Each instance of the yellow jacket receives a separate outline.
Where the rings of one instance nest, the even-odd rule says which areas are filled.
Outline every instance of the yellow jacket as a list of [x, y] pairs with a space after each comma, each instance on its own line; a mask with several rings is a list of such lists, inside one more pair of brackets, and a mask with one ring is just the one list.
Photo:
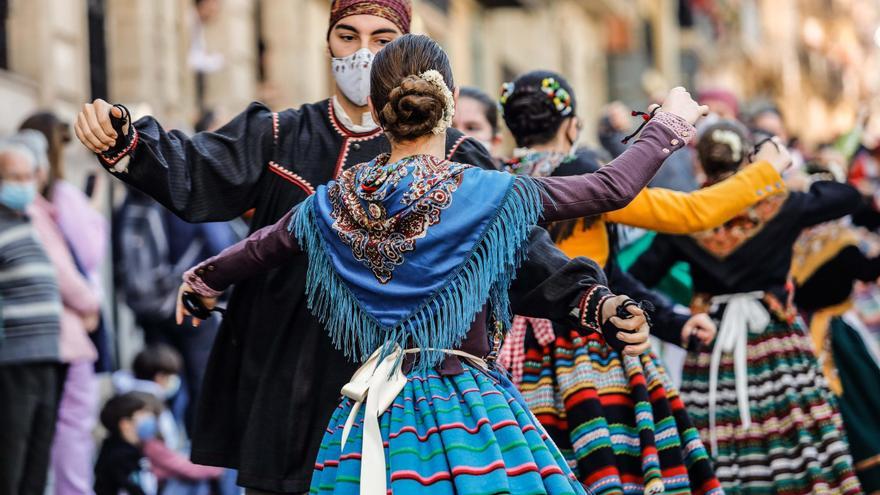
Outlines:
[[728, 179], [690, 193], [686, 193], [660, 188], [645, 188], [627, 207], [604, 214], [583, 231], [582, 225], [576, 226], [573, 235], [559, 244], [560, 249], [570, 257], [584, 256], [593, 259], [602, 266], [606, 264], [610, 249], [605, 223], [612, 222], [670, 234], [688, 234], [717, 227], [766, 197], [770, 194], [784, 190], [785, 186], [778, 172], [767, 162], [757, 162], [747, 166]]

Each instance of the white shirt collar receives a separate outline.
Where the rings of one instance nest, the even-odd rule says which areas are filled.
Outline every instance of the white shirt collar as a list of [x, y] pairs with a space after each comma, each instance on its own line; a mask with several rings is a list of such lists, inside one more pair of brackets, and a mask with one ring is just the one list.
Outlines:
[[368, 111], [362, 114], [362, 124], [360, 125], [355, 124], [347, 114], [335, 95], [334, 94], [332, 101], [334, 112], [339, 122], [350, 132], [357, 134], [372, 132], [378, 128], [378, 126], [374, 121], [371, 112]]

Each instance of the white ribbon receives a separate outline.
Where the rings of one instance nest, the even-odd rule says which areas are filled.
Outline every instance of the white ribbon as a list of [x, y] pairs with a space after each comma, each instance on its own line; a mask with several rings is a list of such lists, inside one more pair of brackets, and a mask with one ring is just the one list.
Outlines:
[[[392, 404], [407, 382], [407, 377], [402, 373], [403, 355], [418, 353], [419, 349], [402, 349], [398, 346], [379, 363], [380, 349], [376, 350], [364, 364], [356, 371], [351, 380], [342, 389], [342, 395], [356, 400], [345, 423], [341, 440], [340, 455], [344, 448], [357, 414], [362, 404], [366, 399], [361, 457], [360, 495], [383, 495], [387, 493], [386, 467], [384, 451], [384, 442], [381, 436], [378, 419]], [[489, 371], [485, 361], [461, 350], [442, 350], [442, 352], [462, 357], [483, 371]]]
[[761, 290], [752, 292], [716, 296], [711, 299], [713, 309], [723, 304], [727, 303], [721, 320], [710, 362], [709, 391], [709, 424], [712, 454], [717, 455], [716, 410], [718, 376], [722, 353], [733, 353], [736, 393], [742, 429], [747, 430], [751, 425], [749, 404], [747, 363], [747, 341], [749, 332], [762, 332], [770, 322], [770, 315], [761, 303], [764, 294]]

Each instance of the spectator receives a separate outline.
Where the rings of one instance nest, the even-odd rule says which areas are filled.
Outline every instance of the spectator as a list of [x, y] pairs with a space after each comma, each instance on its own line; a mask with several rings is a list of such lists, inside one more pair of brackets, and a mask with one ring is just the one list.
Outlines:
[[[98, 327], [100, 305], [98, 296], [77, 268], [66, 241], [55, 220], [57, 215], [55, 207], [39, 193], [27, 211], [31, 217], [34, 228], [56, 273], [63, 306], [60, 323], [60, 354], [62, 362], [67, 364], [52, 451], [52, 465], [55, 493], [59, 495], [91, 493], [91, 462], [94, 450], [92, 434], [98, 411], [98, 385], [94, 370], [97, 352], [87, 333]], [[25, 129], [11, 138], [27, 146], [32, 153], [37, 164], [37, 191], [45, 191], [49, 175], [46, 139], [39, 131]]]
[[95, 467], [95, 495], [156, 495], [158, 491], [156, 478], [150, 470], [143, 451], [144, 442], [156, 438], [157, 427], [151, 395], [133, 392], [112, 397], [104, 406], [100, 415], [102, 425], [106, 428], [108, 434], [103, 443]]
[[214, 481], [219, 479], [225, 471], [223, 468], [203, 466], [192, 463], [187, 456], [171, 448], [163, 434], [161, 417], [163, 413], [167, 412], [160, 401], [150, 396], [150, 406], [153, 410], [155, 417], [159, 418], [157, 431], [157, 435], [152, 438], [144, 439], [142, 451], [148, 462], [151, 470], [158, 482], [160, 495], [202, 495], [212, 491], [222, 493], [217, 485], [218, 490], [212, 490]]
[[[66, 179], [66, 169], [62, 150], [71, 139], [69, 126], [51, 112], [38, 112], [27, 118], [21, 125], [21, 129], [32, 129], [43, 134], [48, 143], [48, 175], [42, 195], [55, 206], [55, 220], [68, 245], [78, 267], [101, 300], [104, 292], [101, 282], [101, 268], [105, 260], [109, 241], [109, 226], [105, 216], [100, 211], [100, 202], [104, 197], [103, 190], [107, 178], [102, 174], [92, 174], [90, 196], [85, 193]], [[98, 350], [99, 361], [96, 367], [98, 371], [111, 371], [112, 359], [109, 341], [109, 330], [105, 324], [108, 319], [102, 318], [98, 329], [90, 335]]]
[[[133, 363], [133, 372], [120, 370], [113, 374], [113, 383], [116, 393], [121, 394], [134, 391], [150, 394], [159, 401], [165, 403], [176, 395], [181, 383], [179, 376], [182, 369], [182, 359], [179, 353], [168, 345], [160, 343], [149, 345], [135, 356]], [[159, 425], [159, 431], [166, 444], [173, 450], [181, 450], [183, 443], [182, 434], [172, 414], [167, 408], [163, 407], [157, 414]]]
[[0, 493], [42, 495], [45, 489], [61, 385], [59, 335], [62, 306], [57, 280], [48, 256], [39, 242], [33, 225], [25, 212], [36, 196], [36, 171], [32, 153], [23, 145], [8, 141], [0, 142], [0, 299], [2, 303], [2, 319], [0, 327], [0, 447]]
[[456, 111], [453, 118], [453, 127], [478, 140], [489, 152], [494, 157], [500, 156], [502, 139], [499, 123], [497, 102], [481, 90], [473, 87], [461, 87], [456, 106]]

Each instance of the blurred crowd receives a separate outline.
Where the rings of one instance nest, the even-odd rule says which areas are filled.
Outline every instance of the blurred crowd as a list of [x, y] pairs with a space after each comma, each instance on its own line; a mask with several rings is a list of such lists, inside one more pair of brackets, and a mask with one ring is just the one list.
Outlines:
[[[56, 493], [117, 493], [114, 487], [125, 486], [132, 494], [150, 485], [168, 494], [235, 493], [234, 475], [219, 468], [198, 466], [188, 460], [188, 434], [194, 426], [191, 420], [206, 362], [220, 322], [213, 320], [197, 328], [174, 323], [175, 293], [184, 270], [241, 239], [247, 228], [245, 221], [187, 224], [136, 190], [130, 190], [109, 220], [100, 210], [108, 178], [102, 170], [91, 173], [83, 187], [66, 180], [63, 148], [71, 142], [71, 127], [49, 111], [28, 116], [17, 133], [0, 139], [0, 261], [3, 325], [0, 330], [0, 419], [6, 425], [0, 439], [2, 493], [16, 493], [13, 482], [33, 493], [41, 493], [48, 480]], [[130, 309], [143, 335], [144, 346], [135, 356], [130, 369], [117, 369], [111, 302], [115, 299], [102, 284], [101, 270], [112, 252], [116, 293]], [[210, 114], [199, 122], [205, 131], [212, 122]]]

